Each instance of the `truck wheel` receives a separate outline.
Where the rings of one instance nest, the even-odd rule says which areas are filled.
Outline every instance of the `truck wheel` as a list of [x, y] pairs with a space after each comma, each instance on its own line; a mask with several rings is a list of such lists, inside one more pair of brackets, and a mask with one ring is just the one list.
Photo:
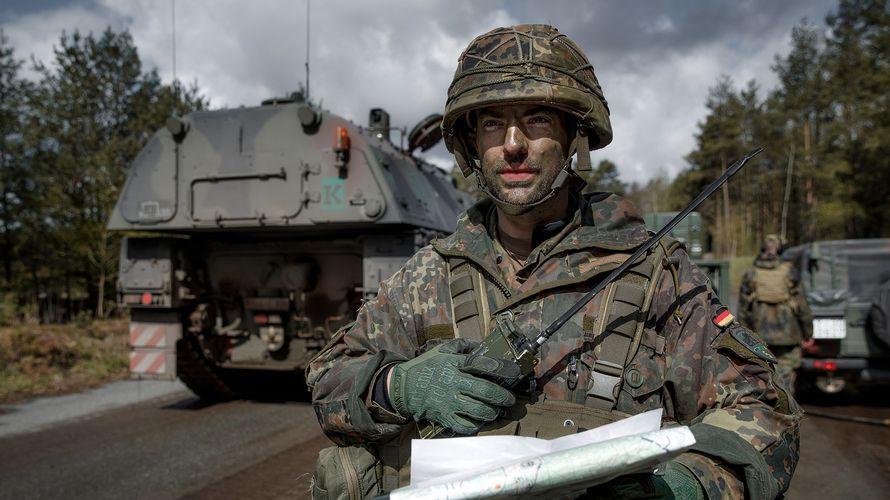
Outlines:
[[197, 339], [189, 335], [177, 341], [177, 374], [180, 380], [201, 399], [209, 401], [223, 401], [233, 399], [236, 395], [223, 379], [217, 369], [204, 355]]

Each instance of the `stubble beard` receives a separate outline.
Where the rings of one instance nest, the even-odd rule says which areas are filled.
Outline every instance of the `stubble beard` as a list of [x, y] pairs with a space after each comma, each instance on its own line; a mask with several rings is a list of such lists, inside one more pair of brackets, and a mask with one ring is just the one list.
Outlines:
[[560, 170], [556, 168], [545, 168], [539, 163], [526, 160], [526, 165], [535, 171], [537, 175], [528, 181], [504, 184], [498, 173], [508, 165], [505, 161], [499, 161], [496, 166], [488, 167], [483, 166], [482, 172], [484, 181], [489, 190], [495, 197], [495, 202], [502, 201], [510, 204], [499, 203], [499, 209], [510, 215], [521, 215], [529, 212], [535, 208], [533, 204], [540, 201], [550, 194], [552, 185]]

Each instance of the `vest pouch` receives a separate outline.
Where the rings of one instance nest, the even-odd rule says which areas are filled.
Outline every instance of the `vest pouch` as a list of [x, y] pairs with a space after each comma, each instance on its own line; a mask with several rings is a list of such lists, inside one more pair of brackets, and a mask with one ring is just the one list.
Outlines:
[[412, 439], [419, 439], [419, 431], [416, 424], [404, 425], [401, 434], [377, 446], [377, 451], [379, 455], [381, 465], [380, 472], [380, 488], [382, 493], [388, 493], [395, 489], [410, 485], [410, 463], [411, 443]]
[[646, 345], [642, 345], [638, 350], [638, 354], [630, 364], [625, 368], [623, 385], [621, 391], [630, 395], [638, 412], [642, 412], [657, 409], [663, 407], [663, 392], [665, 377], [664, 358]]
[[548, 439], [552, 439], [596, 428], [628, 417], [631, 415], [614, 410], [606, 410], [587, 407], [573, 402], [547, 400], [531, 405], [528, 409], [528, 414], [520, 423], [519, 435]]
[[333, 446], [321, 450], [317, 461], [311, 489], [312, 499], [317, 500], [359, 500], [372, 497], [380, 493], [379, 480], [379, 462], [376, 456], [363, 446]]
[[533, 402], [526, 399], [517, 401], [516, 405], [509, 410], [507, 415], [495, 425], [486, 427], [477, 435], [514, 435], [544, 439], [552, 439], [588, 430], [626, 418], [631, 415], [613, 410], [604, 410], [588, 407], [567, 401], [557, 401], [549, 400]]
[[770, 304], [779, 304], [789, 301], [789, 284], [788, 280], [789, 272], [788, 266], [781, 265], [772, 269], [756, 268], [753, 279], [755, 297], [757, 301]]

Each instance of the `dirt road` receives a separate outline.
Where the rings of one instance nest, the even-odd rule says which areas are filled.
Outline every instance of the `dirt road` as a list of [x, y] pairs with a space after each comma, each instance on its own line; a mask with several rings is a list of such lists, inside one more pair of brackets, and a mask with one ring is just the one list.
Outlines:
[[311, 468], [318, 452], [328, 442], [321, 434], [310, 406], [304, 403], [271, 403], [238, 401], [207, 406], [185, 392], [171, 396], [110, 411], [92, 418], [82, 419], [36, 432], [0, 438], [0, 498], [70, 498], [97, 499], [141, 498], [150, 499], [200, 498], [287, 499], [307, 498]]
[[[265, 402], [239, 401], [207, 406], [184, 392], [59, 424], [34, 432], [0, 437], [0, 498], [80, 499], [125, 498], [164, 499], [187, 498], [293, 499], [308, 498], [309, 480], [317, 451], [329, 444], [320, 432], [311, 407], [303, 401]], [[803, 422], [801, 462], [788, 495], [791, 499], [824, 498], [865, 499], [886, 498], [890, 487], [890, 428], [812, 417]], [[890, 418], [890, 406], [846, 405], [830, 407], [806, 405], [810, 409], [876, 418]]]
[[[788, 495], [788, 499], [799, 500], [814, 498], [841, 498], [845, 500], [890, 499], [890, 427], [866, 424], [813, 416], [808, 416], [803, 420], [801, 442], [801, 458]], [[881, 406], [864, 406], [860, 404], [846, 404], [825, 406], [804, 403], [804, 409], [844, 416], [863, 417], [882, 420], [890, 418], [890, 406], [883, 402]]]

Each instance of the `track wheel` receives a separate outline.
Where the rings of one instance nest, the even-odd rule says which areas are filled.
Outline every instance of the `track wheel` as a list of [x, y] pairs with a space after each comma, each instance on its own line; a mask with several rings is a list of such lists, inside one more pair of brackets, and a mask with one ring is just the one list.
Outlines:
[[220, 401], [232, 399], [236, 396], [234, 392], [226, 383], [220, 375], [219, 371], [213, 363], [206, 358], [197, 339], [191, 336], [187, 336], [177, 341], [177, 373], [180, 380], [201, 399], [211, 401]]

